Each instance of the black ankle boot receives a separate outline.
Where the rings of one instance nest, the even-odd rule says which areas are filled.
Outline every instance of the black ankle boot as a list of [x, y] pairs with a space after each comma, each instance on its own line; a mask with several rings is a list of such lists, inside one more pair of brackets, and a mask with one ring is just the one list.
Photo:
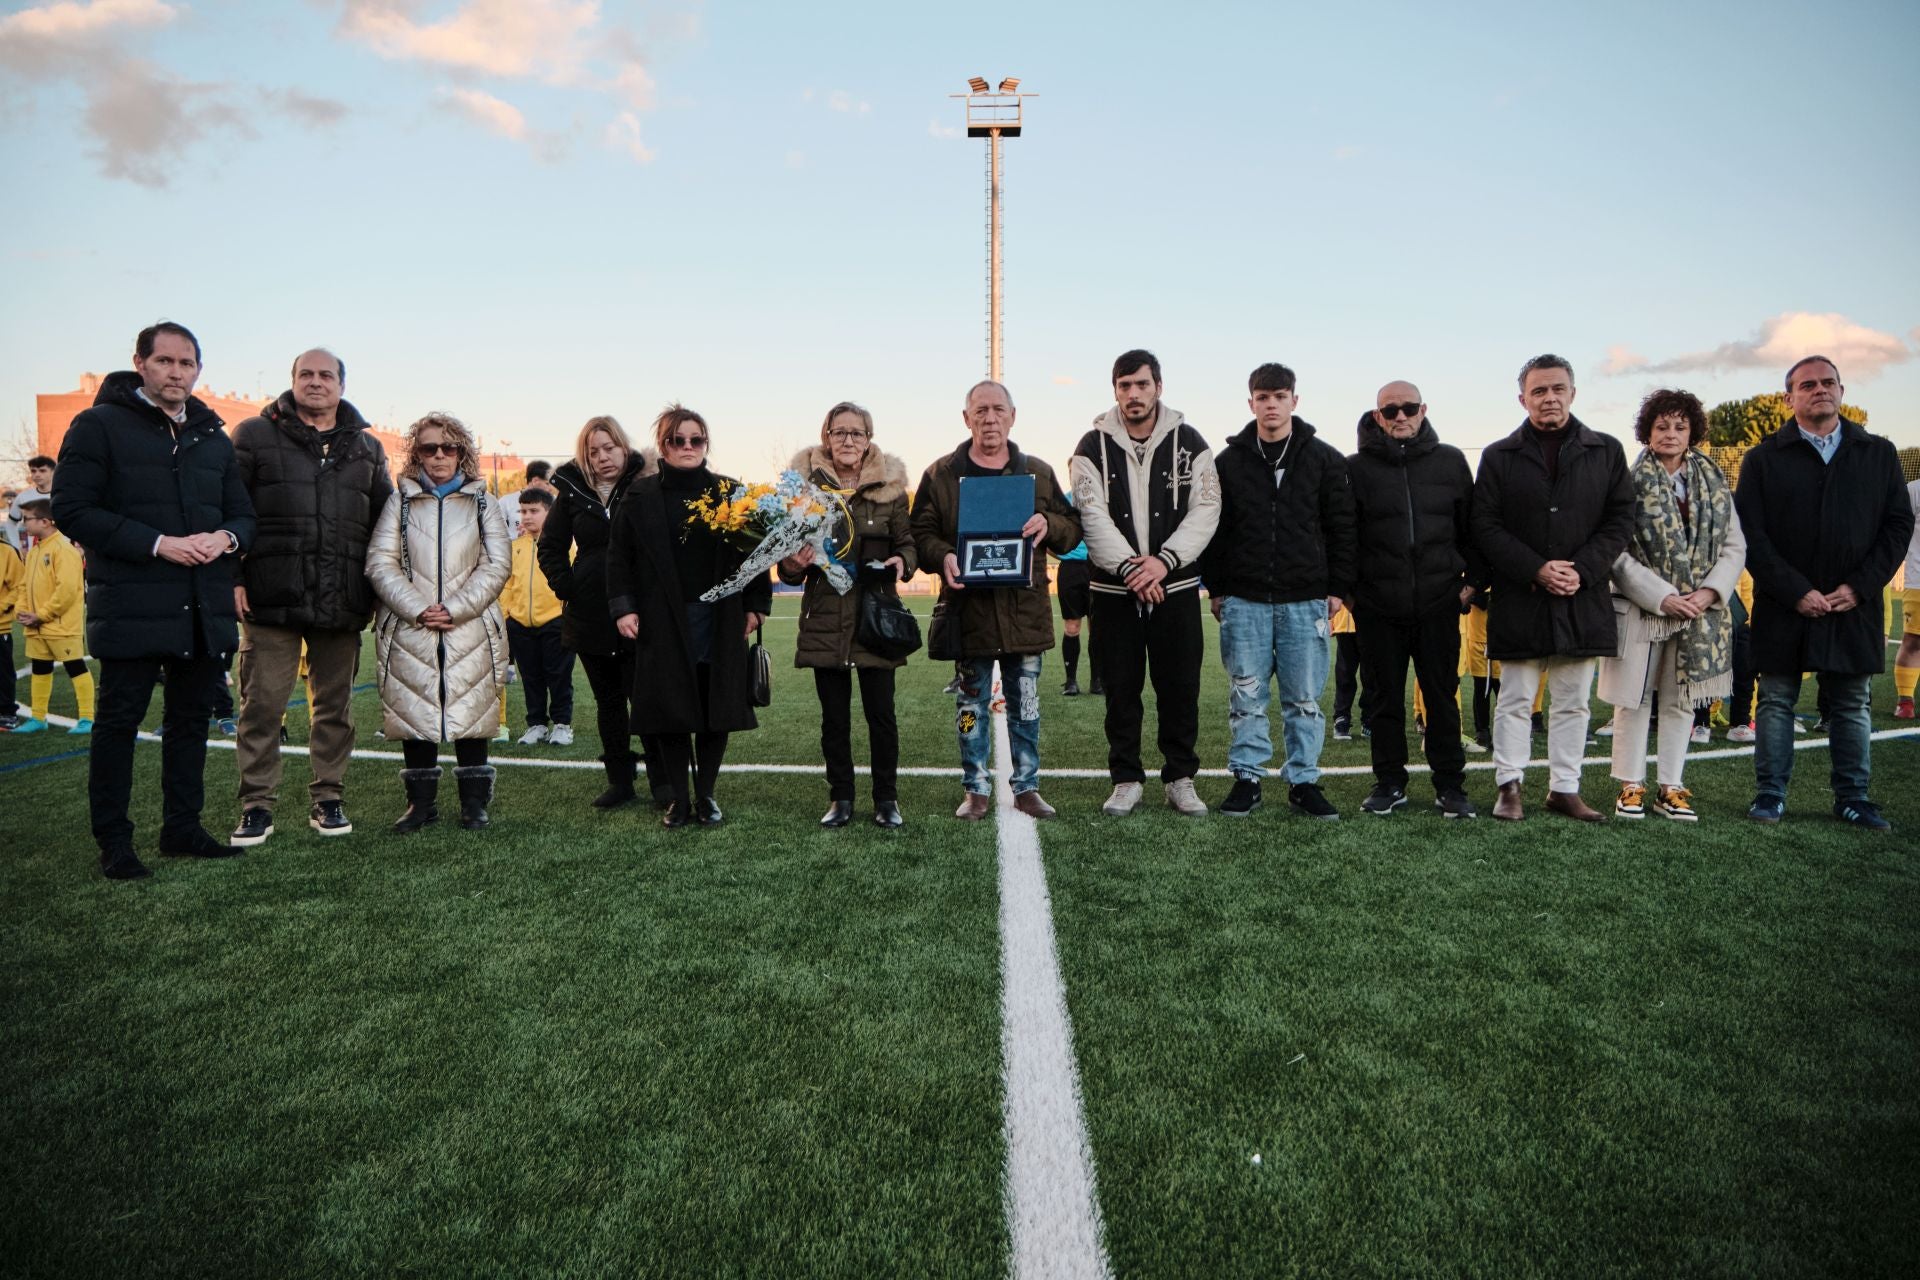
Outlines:
[[475, 766], [457, 766], [454, 771], [460, 802], [460, 827], [469, 830], [478, 830], [487, 827], [490, 821], [486, 806], [492, 801], [496, 769], [488, 765]]
[[411, 833], [438, 819], [437, 792], [443, 769], [435, 766], [423, 769], [401, 769], [400, 774], [408, 802], [408, 807], [392, 828], [398, 835]]
[[591, 802], [593, 807], [600, 809], [614, 809], [631, 802], [635, 797], [636, 761], [632, 754], [604, 761], [609, 786]]

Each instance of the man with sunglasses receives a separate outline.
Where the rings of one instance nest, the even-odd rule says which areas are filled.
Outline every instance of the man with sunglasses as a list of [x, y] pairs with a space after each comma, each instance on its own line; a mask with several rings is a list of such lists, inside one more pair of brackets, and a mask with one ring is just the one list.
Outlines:
[[1347, 461], [1356, 514], [1357, 560], [1354, 607], [1375, 784], [1362, 809], [1386, 817], [1406, 803], [1408, 749], [1405, 737], [1405, 681], [1411, 661], [1426, 707], [1425, 756], [1432, 770], [1436, 809], [1449, 820], [1477, 816], [1466, 793], [1458, 701], [1459, 618], [1482, 574], [1471, 533], [1472, 473], [1460, 449], [1440, 443], [1417, 387], [1398, 380], [1378, 389], [1375, 409], [1362, 414], [1358, 424], [1359, 449]]

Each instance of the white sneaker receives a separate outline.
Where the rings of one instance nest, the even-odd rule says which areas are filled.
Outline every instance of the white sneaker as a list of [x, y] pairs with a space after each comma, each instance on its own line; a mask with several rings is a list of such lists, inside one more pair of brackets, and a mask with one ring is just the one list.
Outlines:
[[1594, 731], [1595, 738], [1611, 738], [1615, 732], [1613, 724], [1610, 720], [1609, 722]]
[[1143, 784], [1136, 782], [1124, 782], [1116, 784], [1109, 798], [1102, 807], [1102, 812], [1108, 816], [1123, 817], [1131, 814], [1141, 802], [1143, 794]]
[[1205, 816], [1209, 809], [1197, 795], [1191, 778], [1175, 779], [1165, 785], [1166, 804], [1184, 816], [1193, 817]]
[[1690, 739], [1693, 744], [1708, 744], [1712, 741], [1711, 728], [1707, 725], [1695, 725], [1691, 732]]
[[496, 742], [507, 743], [512, 741], [510, 730], [506, 723], [502, 722], [492, 740]]
[[547, 741], [549, 732], [547, 725], [540, 724], [530, 726], [522, 737], [518, 740], [520, 745], [533, 745]]
[[560, 746], [570, 746], [574, 740], [573, 728], [568, 724], [557, 724], [552, 726], [548, 736], [548, 741], [551, 745]]
[[1741, 743], [1753, 743], [1757, 737], [1756, 732], [1750, 724], [1741, 724], [1729, 729], [1727, 736], [1728, 742]]
[[1471, 754], [1485, 754], [1489, 749], [1470, 736], [1462, 735], [1462, 751]]

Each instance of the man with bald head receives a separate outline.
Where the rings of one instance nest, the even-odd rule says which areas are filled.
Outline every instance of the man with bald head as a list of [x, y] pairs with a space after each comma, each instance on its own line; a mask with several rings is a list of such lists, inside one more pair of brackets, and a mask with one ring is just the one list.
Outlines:
[[272, 834], [282, 770], [279, 730], [306, 649], [311, 719], [310, 827], [321, 836], [345, 836], [353, 830], [343, 805], [344, 774], [356, 738], [349, 704], [361, 650], [360, 633], [372, 616], [375, 601], [364, 571], [370, 533], [393, 489], [383, 448], [353, 405], [343, 399], [345, 363], [331, 351], [316, 347], [295, 358], [290, 390], [232, 432], [241, 474], [259, 516], [259, 535], [243, 560], [233, 593], [244, 627], [239, 666], [241, 698], [237, 747], [241, 820], [231, 839], [235, 845], [258, 845]]
[[1436, 811], [1448, 819], [1475, 818], [1477, 811], [1465, 793], [1464, 757], [1458, 702], [1459, 617], [1484, 575], [1470, 529], [1473, 476], [1460, 449], [1440, 443], [1417, 386], [1397, 380], [1378, 389], [1375, 407], [1361, 415], [1358, 425], [1359, 450], [1347, 460], [1356, 515], [1357, 565], [1353, 604], [1376, 785], [1361, 807], [1370, 814], [1386, 817], [1406, 803], [1408, 749], [1405, 737], [1406, 675], [1411, 661], [1426, 705], [1425, 755], [1432, 771]]

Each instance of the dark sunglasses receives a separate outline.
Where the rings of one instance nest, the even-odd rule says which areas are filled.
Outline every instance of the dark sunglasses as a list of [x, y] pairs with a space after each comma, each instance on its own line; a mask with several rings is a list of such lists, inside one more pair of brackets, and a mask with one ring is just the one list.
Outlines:
[[439, 455], [459, 456], [461, 447], [458, 443], [446, 442], [444, 443], [420, 443], [415, 446], [416, 453], [423, 457]]
[[670, 447], [680, 449], [699, 449], [706, 447], [707, 439], [703, 436], [676, 436], [669, 437], [667, 442]]
[[1403, 415], [1410, 420], [1416, 419], [1420, 412], [1421, 405], [1418, 401], [1410, 403], [1391, 404], [1381, 407], [1378, 411], [1383, 419], [1387, 421], [1394, 421]]

